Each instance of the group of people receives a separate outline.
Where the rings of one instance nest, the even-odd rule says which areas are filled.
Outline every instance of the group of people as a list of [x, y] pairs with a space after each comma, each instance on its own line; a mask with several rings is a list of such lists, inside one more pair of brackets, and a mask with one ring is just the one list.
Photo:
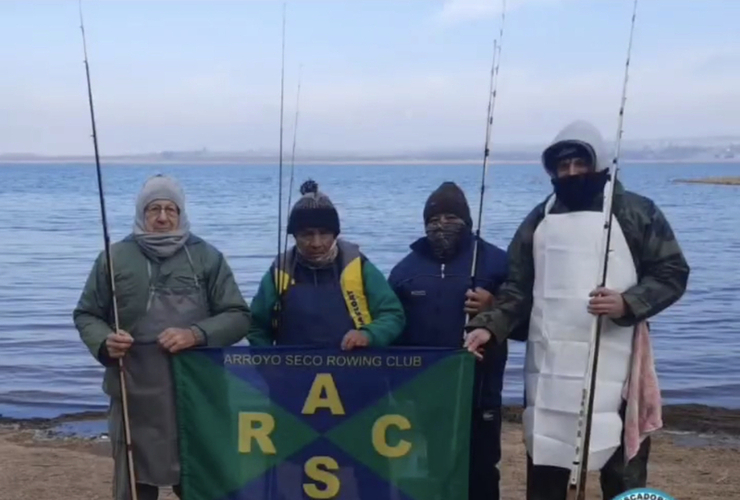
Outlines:
[[[91, 354], [105, 367], [104, 392], [110, 397], [109, 424], [115, 467], [113, 494], [117, 500], [130, 498], [117, 361], [123, 357], [138, 499], [157, 500], [160, 487], [170, 486], [181, 496], [173, 383], [169, 357], [188, 348], [230, 346], [246, 338], [251, 346], [307, 345], [352, 349], [395, 345], [464, 348], [477, 358], [473, 392], [470, 452], [469, 500], [498, 500], [501, 450], [501, 396], [509, 339], [526, 342], [524, 433], [527, 455], [527, 500], [564, 500], [576, 443], [576, 429], [589, 352], [589, 340], [596, 317], [605, 317], [600, 346], [589, 468], [601, 470], [601, 486], [605, 500], [646, 483], [650, 438], [642, 439], [638, 451], [627, 458], [624, 450], [625, 386], [629, 380], [635, 330], [678, 300], [686, 289], [689, 267], [665, 217], [652, 200], [626, 190], [612, 176], [600, 132], [586, 122], [575, 122], [564, 128], [542, 154], [542, 163], [554, 189], [521, 223], [506, 251], [475, 236], [469, 205], [463, 192], [454, 182], [445, 182], [432, 192], [423, 208], [424, 236], [411, 243], [409, 253], [393, 268], [387, 279], [356, 245], [340, 237], [340, 221], [334, 205], [312, 180], [300, 187], [302, 196], [290, 210], [287, 230], [296, 245], [274, 259], [250, 305], [244, 299], [223, 253], [190, 231], [183, 191], [174, 179], [162, 175], [149, 178], [138, 195], [133, 233], [111, 247], [116, 298], [114, 309], [105, 252], [97, 258], [74, 312], [74, 323]], [[597, 287], [604, 229], [603, 201], [614, 181], [612, 231], [606, 287]], [[474, 287], [470, 280], [475, 255]]]

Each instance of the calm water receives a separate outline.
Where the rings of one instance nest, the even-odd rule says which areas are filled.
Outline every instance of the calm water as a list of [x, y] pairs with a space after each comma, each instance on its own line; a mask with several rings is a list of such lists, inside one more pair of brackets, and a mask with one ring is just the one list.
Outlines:
[[[71, 315], [93, 260], [103, 246], [94, 166], [0, 166], [0, 409], [0, 414], [19, 417], [38, 416], [105, 408], [105, 398], [100, 388], [102, 371], [79, 340]], [[740, 252], [740, 230], [737, 223], [740, 187], [673, 184], [671, 178], [740, 175], [740, 165], [626, 165], [621, 174], [627, 187], [653, 198], [669, 217], [692, 267], [688, 293], [676, 306], [658, 316], [654, 323], [654, 344], [664, 397], [667, 403], [697, 403], [740, 408], [740, 273], [736, 259]], [[118, 240], [131, 230], [135, 197], [145, 177], [161, 171], [177, 176], [185, 186], [193, 231], [215, 244], [228, 258], [245, 296], [250, 300], [276, 249], [277, 167], [226, 166], [104, 166], [108, 214], [112, 240]], [[300, 166], [296, 168], [296, 187], [310, 175], [338, 206], [345, 236], [361, 244], [365, 253], [386, 273], [409, 250], [407, 245], [422, 233], [422, 208], [428, 194], [443, 180], [454, 180], [465, 189], [475, 213], [480, 171], [478, 166]], [[496, 244], [506, 246], [520, 221], [549, 191], [549, 184], [539, 166], [492, 166], [484, 215], [484, 237]], [[504, 395], [508, 402], [521, 401], [522, 344], [512, 347]]]

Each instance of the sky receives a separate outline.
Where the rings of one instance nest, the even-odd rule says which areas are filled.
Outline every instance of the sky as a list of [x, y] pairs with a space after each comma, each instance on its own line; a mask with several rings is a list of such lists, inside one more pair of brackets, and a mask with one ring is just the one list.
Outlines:
[[[284, 113], [285, 147], [292, 143], [299, 75], [301, 80], [297, 150], [309, 152], [386, 152], [440, 149], [483, 148], [493, 42], [501, 26], [501, 0], [294, 0], [287, 3]], [[207, 149], [214, 151], [277, 150], [279, 144], [282, 2], [275, 0], [158, 0], [86, 0], [83, 4], [99, 142], [102, 155]], [[633, 0], [507, 0], [492, 141], [494, 146], [547, 143], [568, 122], [581, 118], [595, 123], [609, 141], [616, 135]], [[638, 6], [625, 112], [624, 140], [740, 134], [740, 0], [641, 0]], [[77, 0], [0, 0], [0, 153], [89, 154], [93, 151]]]

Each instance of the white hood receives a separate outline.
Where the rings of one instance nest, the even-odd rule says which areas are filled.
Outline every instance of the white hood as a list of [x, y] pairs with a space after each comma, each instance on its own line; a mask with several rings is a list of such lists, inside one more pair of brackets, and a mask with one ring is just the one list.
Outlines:
[[603, 138], [598, 129], [590, 123], [581, 120], [577, 120], [565, 126], [543, 152], [541, 158], [543, 165], [547, 170], [545, 163], [545, 156], [550, 149], [554, 146], [563, 143], [573, 143], [586, 146], [593, 151], [595, 159], [595, 171], [601, 171], [609, 169], [611, 160], [608, 156]]

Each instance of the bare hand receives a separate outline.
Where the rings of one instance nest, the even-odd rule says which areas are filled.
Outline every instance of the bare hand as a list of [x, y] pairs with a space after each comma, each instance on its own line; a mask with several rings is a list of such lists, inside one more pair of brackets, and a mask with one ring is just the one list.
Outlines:
[[491, 334], [487, 329], [478, 328], [469, 333], [465, 338], [464, 346], [462, 346], [475, 355], [480, 360], [484, 358], [482, 353], [484, 346], [491, 340]]
[[464, 310], [466, 314], [474, 315], [478, 314], [492, 307], [494, 302], [493, 295], [488, 291], [480, 287], [476, 287], [475, 291], [469, 289], [466, 293], [466, 298]]
[[175, 353], [195, 346], [199, 343], [195, 333], [192, 329], [174, 328], [168, 328], [161, 333], [158, 338], [158, 342], [163, 348], [171, 353]]
[[124, 357], [126, 353], [133, 343], [134, 341], [132, 336], [127, 332], [123, 330], [118, 330], [118, 332], [109, 334], [106, 339], [106, 349], [110, 357], [116, 359]]
[[341, 345], [342, 350], [351, 350], [357, 347], [365, 347], [369, 345], [369, 339], [367, 335], [357, 330], [351, 330], [346, 333], [342, 340]]
[[590, 293], [590, 299], [588, 307], [588, 312], [594, 315], [598, 315], [602, 314], [614, 319], [622, 318], [625, 313], [625, 303], [622, 295], [618, 292], [602, 287], [598, 287]]

